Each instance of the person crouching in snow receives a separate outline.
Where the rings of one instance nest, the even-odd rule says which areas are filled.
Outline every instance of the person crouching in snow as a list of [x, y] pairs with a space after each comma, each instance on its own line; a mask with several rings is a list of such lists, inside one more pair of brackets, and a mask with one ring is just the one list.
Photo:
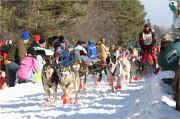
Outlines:
[[155, 46], [157, 41], [157, 37], [155, 35], [152, 31], [149, 25], [145, 24], [144, 29], [142, 33], [141, 32], [139, 38], [139, 42], [142, 52], [142, 56], [141, 65], [143, 66], [145, 63], [147, 59], [150, 65], [152, 65], [155, 69], [154, 73], [156, 74], [158, 73], [160, 68], [159, 68], [157, 59], [156, 54], [156, 46]]
[[30, 81], [31, 82], [35, 82], [33, 81], [34, 79], [34, 72], [39, 72], [40, 70], [40, 66], [38, 62], [39, 61], [37, 61], [35, 56], [33, 56], [33, 52], [34, 52], [36, 51], [32, 51], [30, 55], [29, 53], [28, 56], [27, 56], [21, 60], [20, 65], [20, 66], [17, 73], [18, 83], [25, 83]]

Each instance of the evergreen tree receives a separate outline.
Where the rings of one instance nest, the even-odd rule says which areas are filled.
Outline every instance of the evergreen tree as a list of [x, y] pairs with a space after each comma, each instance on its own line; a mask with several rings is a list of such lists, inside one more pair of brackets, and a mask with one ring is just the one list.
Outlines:
[[45, 37], [51, 36], [53, 35], [57, 35], [61, 34], [66, 27], [70, 24], [72, 24], [74, 19], [84, 15], [86, 15], [86, 11], [78, 6], [77, 8], [77, 4], [81, 6], [81, 2], [76, 2], [65, 0], [26, 0], [28, 1], [20, 0], [16, 0], [14, 1], [9, 0], [3, 1], [3, 6], [1, 10], [0, 11], [0, 16], [2, 20], [1, 19], [0, 25], [3, 29], [4, 32], [12, 32], [20, 30], [20, 31], [24, 30], [28, 31], [33, 34], [39, 34]]
[[115, 24], [117, 24], [119, 28], [118, 29], [118, 35], [119, 41], [118, 39], [118, 44], [125, 46], [126, 46], [128, 41], [137, 39], [139, 32], [141, 32], [144, 24], [144, 18], [146, 14], [144, 11], [144, 7], [139, 0], [120, 0], [117, 5], [117, 9], [115, 15]]
[[78, 0], [74, 1], [64, 0], [2, 0], [2, 7], [0, 10], [0, 27], [2, 31], [9, 32], [16, 34], [23, 31], [27, 31], [33, 34], [39, 34], [46, 38], [54, 35], [67, 34], [73, 37], [68, 38], [75, 42], [80, 39], [84, 40], [97, 39], [103, 36], [106, 38], [109, 45], [114, 44], [127, 45], [128, 40], [134, 40], [137, 38], [138, 34], [142, 30], [144, 23], [145, 12], [144, 11], [144, 6], [137, 0], [117, 0], [113, 1], [85, 0]]

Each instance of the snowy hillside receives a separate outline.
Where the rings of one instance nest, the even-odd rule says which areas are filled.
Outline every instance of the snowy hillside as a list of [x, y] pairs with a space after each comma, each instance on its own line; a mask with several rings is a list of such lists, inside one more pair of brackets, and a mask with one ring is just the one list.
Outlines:
[[153, 75], [149, 78], [142, 78], [138, 81], [134, 81], [127, 87], [120, 91], [117, 91], [114, 93], [111, 92], [109, 87], [103, 79], [99, 87], [94, 86], [94, 79], [91, 77], [89, 77], [88, 82], [88, 89], [85, 91], [81, 90], [80, 94], [79, 103], [78, 105], [59, 105], [63, 102], [60, 100], [61, 92], [59, 89], [58, 94], [58, 106], [41, 106], [42, 103], [45, 102], [45, 94], [43, 89], [42, 84], [34, 84], [30, 83], [18, 85], [12, 88], [7, 88], [4, 90], [0, 91], [0, 119], [62, 119], [115, 119], [180, 119], [180, 113], [175, 111], [175, 103], [169, 95], [169, 87], [160, 80], [162, 78], [173, 77], [174, 74], [171, 72], [160, 72], [158, 76]]

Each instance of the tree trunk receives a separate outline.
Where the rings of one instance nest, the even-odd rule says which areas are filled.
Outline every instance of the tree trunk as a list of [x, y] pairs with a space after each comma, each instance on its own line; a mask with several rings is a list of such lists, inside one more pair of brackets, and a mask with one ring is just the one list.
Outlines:
[[29, 4], [28, 2], [29, 5], [28, 5], [30, 9], [29, 10], [29, 19], [28, 17], [29, 23], [29, 28], [31, 28], [31, 25], [33, 24], [35, 25], [32, 25], [36, 27], [32, 29], [36, 30], [34, 31], [37, 32], [37, 23], [34, 23], [32, 22], [35, 14], [36, 16], [38, 13], [38, 8], [37, 10], [38, 5], [37, 0], [29, 0]]
[[[38, 8], [37, 10], [38, 6], [37, 0], [33, 0], [33, 6], [32, 13], [35, 13], [36, 16], [38, 13]], [[37, 22], [33, 23], [35, 24], [35, 31], [37, 34], [38, 28], [37, 30], [38, 26]]]

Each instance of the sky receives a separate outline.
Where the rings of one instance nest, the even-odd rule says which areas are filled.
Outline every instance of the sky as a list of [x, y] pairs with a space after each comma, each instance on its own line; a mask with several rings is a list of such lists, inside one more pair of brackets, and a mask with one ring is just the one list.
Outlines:
[[167, 28], [171, 27], [173, 18], [173, 16], [169, 8], [168, 3], [169, 5], [169, 0], [140, 0], [144, 5], [145, 6], [145, 10], [147, 13], [146, 19], [147, 18], [149, 18], [150, 19], [152, 24], [157, 25], [163, 26], [163, 27]]

